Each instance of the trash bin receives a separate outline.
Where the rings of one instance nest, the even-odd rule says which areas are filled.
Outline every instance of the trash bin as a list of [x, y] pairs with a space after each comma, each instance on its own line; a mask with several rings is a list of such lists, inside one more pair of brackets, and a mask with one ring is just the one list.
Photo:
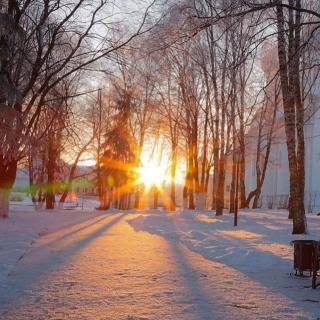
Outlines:
[[295, 271], [300, 273], [301, 276], [305, 270], [311, 273], [316, 270], [319, 270], [319, 262], [317, 257], [318, 251], [318, 242], [313, 240], [294, 240], [292, 242], [294, 246], [294, 267]]

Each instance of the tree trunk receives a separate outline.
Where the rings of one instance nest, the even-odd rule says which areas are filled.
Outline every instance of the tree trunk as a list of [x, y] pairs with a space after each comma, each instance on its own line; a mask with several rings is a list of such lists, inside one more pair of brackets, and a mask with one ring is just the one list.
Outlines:
[[176, 151], [176, 146], [172, 146], [172, 153], [171, 170], [171, 174], [170, 199], [170, 205], [169, 207], [171, 211], [175, 211], [176, 209], [176, 200], [175, 185], [176, 167], [177, 166]]
[[[304, 187], [304, 171], [304, 150], [299, 145], [303, 130], [303, 122], [298, 124], [297, 122], [302, 120], [301, 114], [297, 115], [298, 119], [296, 119], [296, 112], [294, 81], [296, 69], [293, 64], [298, 62], [293, 57], [295, 55], [299, 56], [298, 52], [295, 52], [296, 45], [292, 29], [292, 21], [289, 24], [289, 36], [288, 46], [289, 58], [287, 63], [285, 22], [281, 0], [277, 0], [278, 5], [277, 10], [278, 42], [278, 47], [279, 69], [281, 84], [285, 123], [285, 128], [287, 144], [289, 168], [290, 184], [290, 198], [289, 213], [293, 218], [293, 234], [301, 234], [305, 233], [307, 229], [305, 216], [304, 203], [304, 196], [301, 191]], [[297, 147], [296, 138], [296, 134], [300, 135], [298, 143], [298, 156], [296, 152]], [[289, 21], [292, 20], [292, 13], [289, 9]], [[303, 112], [298, 108], [297, 112]], [[302, 160], [302, 164], [297, 163]]]
[[240, 143], [240, 155], [239, 174], [239, 178], [240, 198], [240, 203], [239, 205], [241, 209], [245, 208], [246, 206], [246, 197], [245, 178], [245, 147], [244, 143]]
[[217, 189], [217, 185], [218, 169], [217, 170], [218, 165], [216, 161], [218, 159], [215, 159], [214, 163], [214, 169], [212, 183], [212, 203], [211, 208], [212, 210], [216, 210], [216, 201]]
[[[219, 97], [217, 80], [216, 55], [216, 51], [215, 46], [216, 46], [214, 26], [212, 24], [207, 30], [207, 39], [209, 47], [210, 60], [211, 72], [211, 80], [212, 80], [215, 109], [215, 113], [213, 121], [214, 124], [212, 132], [213, 138], [213, 154], [214, 168], [212, 186], [212, 210], [216, 210], [217, 205], [216, 201], [217, 199], [217, 195], [218, 175], [219, 171], [218, 167], [219, 159], [220, 139], [219, 138], [220, 116], [220, 104]], [[213, 15], [213, 6], [210, 6], [211, 15]]]
[[[237, 138], [236, 128], [235, 113], [235, 100], [236, 96], [235, 92], [236, 88], [234, 81], [232, 82], [233, 86], [233, 90], [231, 108], [231, 120], [230, 118], [232, 129], [232, 142], [233, 146], [232, 163], [232, 178], [230, 192], [230, 205], [229, 212], [234, 214], [235, 210], [235, 202], [236, 172], [237, 162], [236, 151], [238, 147]], [[234, 73], [233, 77], [235, 81], [236, 75]], [[233, 36], [231, 40], [234, 40]]]
[[189, 202], [188, 207], [190, 210], [194, 210], [195, 208], [194, 196], [194, 192], [192, 188], [190, 188], [189, 191]]
[[97, 172], [97, 178], [98, 196], [100, 204], [100, 207], [103, 206], [103, 185], [101, 169], [100, 161], [97, 161], [97, 168], [96, 166]]
[[226, 98], [225, 96], [226, 90], [227, 61], [229, 48], [229, 31], [227, 28], [225, 35], [225, 48], [222, 73], [220, 93], [221, 97], [221, 114], [220, 137], [220, 147], [219, 168], [218, 181], [216, 199], [217, 206], [216, 207], [216, 215], [222, 215], [224, 207], [225, 181], [225, 163], [226, 159], [225, 148], [226, 143], [225, 142], [225, 130], [227, 109]]
[[15, 160], [7, 160], [2, 156], [0, 156], [0, 178], [1, 176], [0, 185], [0, 218], [8, 218], [9, 214], [9, 207], [10, 195], [15, 181], [17, 169], [17, 161]]
[[188, 207], [188, 186], [187, 188], [186, 183], [185, 181], [185, 185], [184, 185], [182, 194], [183, 200], [183, 209], [187, 209]]
[[158, 209], [158, 205], [159, 191], [157, 187], [155, 185], [153, 188], [153, 209]]
[[108, 196], [106, 209], [108, 209], [106, 210], [110, 209], [111, 206], [113, 201], [113, 191], [112, 189], [108, 191]]
[[140, 185], [136, 186], [135, 197], [134, 208], [136, 209], [140, 209], [140, 186], [138, 186]]
[[62, 196], [61, 196], [59, 201], [61, 204], [65, 203], [65, 201], [68, 195], [71, 188], [71, 183], [69, 184], [68, 182], [68, 185], [64, 191], [63, 190]]
[[[241, 84], [240, 91], [240, 102], [239, 119], [240, 125], [239, 132], [238, 136], [239, 136], [240, 162], [239, 167], [240, 172], [239, 173], [239, 178], [240, 198], [240, 208], [246, 208], [246, 197], [245, 174], [246, 166], [245, 162], [246, 158], [245, 134], [244, 114], [245, 112], [245, 91], [246, 85], [245, 74], [244, 76], [245, 71], [240, 69], [240, 80]], [[245, 68], [245, 64], [241, 67]]]
[[221, 131], [220, 156], [218, 164], [219, 165], [219, 169], [217, 185], [216, 200], [216, 215], [221, 215], [223, 214], [224, 204], [224, 199], [225, 177], [225, 158], [226, 160], [225, 151], [225, 139], [224, 135], [225, 123], [226, 110], [226, 106], [223, 102], [222, 114], [221, 119]]
[[208, 133], [209, 111], [210, 105], [209, 86], [208, 81], [207, 72], [204, 72], [206, 86], [207, 92], [206, 100], [205, 119], [203, 137], [203, 150], [201, 168], [201, 174], [200, 183], [198, 187], [197, 193], [196, 206], [198, 210], [205, 210], [206, 208], [207, 187], [206, 186], [207, 170], [208, 164], [207, 157], [208, 149], [207, 151], [208, 143]]
[[188, 151], [188, 168], [187, 177], [188, 197], [188, 208], [192, 210], [196, 209], [195, 208], [194, 197], [194, 177], [193, 170], [194, 172], [193, 161], [193, 153], [191, 145], [191, 141], [187, 142], [189, 143], [187, 153]]
[[55, 192], [54, 188], [55, 176], [55, 154], [54, 149], [52, 143], [54, 142], [50, 141], [49, 143], [48, 152], [47, 174], [46, 198], [46, 209], [54, 209], [55, 203], [55, 196], [54, 192]]
[[[303, 210], [304, 221], [305, 219], [304, 199], [305, 183], [305, 149], [304, 126], [304, 107], [301, 95], [300, 74], [300, 53], [300, 43], [301, 15], [299, 11], [296, 11], [295, 21], [294, 28], [295, 41], [294, 46], [294, 51], [292, 71], [292, 79], [294, 90], [294, 98], [296, 106], [296, 115], [297, 137], [297, 170], [299, 178], [299, 189], [300, 199], [303, 199], [303, 202], [300, 202], [300, 207], [301, 213]], [[301, 0], [296, 0], [296, 7], [301, 9]]]
[[0, 189], [0, 218], [8, 218], [9, 214], [9, 203], [11, 190], [9, 189]]
[[260, 188], [257, 189], [255, 193], [252, 207], [253, 209], [257, 209], [259, 206], [259, 201], [261, 194], [261, 185]]
[[[32, 148], [29, 153], [28, 161], [29, 171], [29, 190], [32, 202], [35, 206], [36, 202], [36, 189], [34, 185], [34, 174], [32, 150]], [[30, 147], [33, 148], [33, 146]]]
[[217, 197], [216, 201], [217, 205], [216, 211], [216, 215], [221, 215], [223, 214], [224, 204], [224, 197], [225, 177], [225, 155], [221, 155], [220, 157], [219, 164], [219, 170], [218, 185], [216, 197]]
[[229, 211], [230, 213], [234, 213], [235, 207], [235, 201], [234, 203], [235, 195], [235, 189], [236, 171], [236, 155], [234, 150], [232, 158], [232, 178], [230, 190], [230, 207]]

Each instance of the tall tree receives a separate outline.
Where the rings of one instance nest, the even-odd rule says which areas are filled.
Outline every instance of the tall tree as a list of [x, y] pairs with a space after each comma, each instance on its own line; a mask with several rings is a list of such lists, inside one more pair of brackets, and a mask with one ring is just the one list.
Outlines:
[[[286, 139], [287, 144], [290, 179], [289, 216], [293, 218], [293, 234], [298, 234], [305, 233], [307, 228], [305, 215], [304, 202], [305, 169], [304, 122], [304, 109], [301, 98], [300, 77], [301, 38], [301, 14], [299, 10], [293, 11], [291, 7], [288, 10], [288, 34], [286, 31], [286, 23], [283, 6], [281, 0], [277, 0], [277, 17], [279, 70], [281, 85], [284, 114]], [[295, 7], [301, 8], [301, 0], [295, 0]], [[290, 0], [289, 5], [293, 5], [294, 1]]]

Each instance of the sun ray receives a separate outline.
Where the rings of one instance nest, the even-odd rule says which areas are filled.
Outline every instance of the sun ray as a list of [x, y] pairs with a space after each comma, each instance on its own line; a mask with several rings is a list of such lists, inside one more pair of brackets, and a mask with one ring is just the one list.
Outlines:
[[143, 163], [141, 167], [137, 169], [139, 175], [138, 182], [142, 184], [146, 187], [147, 190], [149, 190], [154, 186], [156, 186], [160, 191], [162, 188], [162, 186], [164, 182], [168, 180], [168, 178], [166, 172], [166, 167], [164, 164], [160, 164], [160, 165], [152, 161], [147, 162]]

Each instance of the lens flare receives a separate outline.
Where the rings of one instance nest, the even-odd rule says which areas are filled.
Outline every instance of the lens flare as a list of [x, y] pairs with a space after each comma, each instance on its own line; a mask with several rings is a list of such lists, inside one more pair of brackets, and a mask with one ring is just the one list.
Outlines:
[[147, 163], [145, 163], [138, 169], [139, 177], [139, 182], [145, 185], [145, 187], [149, 189], [153, 186], [155, 186], [159, 188], [161, 188], [162, 184], [166, 179], [167, 181], [166, 172], [166, 167], [163, 165], [159, 165], [151, 161]]

